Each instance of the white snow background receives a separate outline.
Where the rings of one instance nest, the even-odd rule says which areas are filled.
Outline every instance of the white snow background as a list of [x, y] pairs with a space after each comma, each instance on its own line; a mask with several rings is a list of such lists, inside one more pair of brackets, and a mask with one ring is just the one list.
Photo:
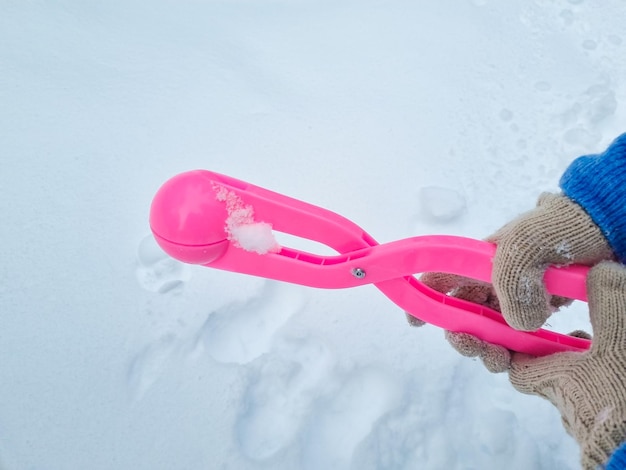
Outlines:
[[[626, 1], [557, 0], [547, 1], [442, 0], [435, 2], [363, 0], [0, 1], [0, 466], [3, 470], [198, 469], [430, 469], [577, 469], [578, 449], [548, 402], [514, 392], [505, 375], [489, 375], [478, 362], [456, 355], [436, 327], [409, 328], [401, 310], [372, 286], [336, 291], [318, 290], [178, 263], [164, 256], [149, 236], [148, 213], [152, 197], [162, 183], [179, 172], [197, 168], [213, 170], [325, 207], [353, 220], [382, 242], [423, 234], [453, 234], [482, 238], [534, 203], [541, 190], [556, 190], [559, 174], [576, 155], [599, 151], [624, 129], [626, 93]], [[549, 321], [564, 332], [587, 322], [584, 304]]]

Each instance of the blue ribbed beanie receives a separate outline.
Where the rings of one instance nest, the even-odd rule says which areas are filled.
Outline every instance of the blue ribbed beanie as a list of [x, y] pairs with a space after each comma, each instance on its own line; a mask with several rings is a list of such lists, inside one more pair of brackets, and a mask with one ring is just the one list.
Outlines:
[[598, 155], [590, 155], [582, 156], [573, 161], [561, 177], [560, 186], [564, 194], [584, 208], [594, 222], [598, 225], [620, 261], [626, 264], [626, 133], [615, 139], [605, 152]]

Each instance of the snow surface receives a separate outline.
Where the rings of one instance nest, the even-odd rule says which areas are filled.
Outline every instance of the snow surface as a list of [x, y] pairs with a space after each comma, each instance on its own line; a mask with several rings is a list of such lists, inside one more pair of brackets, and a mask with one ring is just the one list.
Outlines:
[[440, 187], [429, 186], [427, 187], [422, 187], [419, 194], [421, 202], [423, 216], [429, 218], [434, 222], [444, 222], [454, 220], [461, 216], [466, 204], [464, 197], [460, 193], [453, 189]]
[[[455, 355], [436, 327], [408, 328], [403, 313], [372, 286], [340, 291], [314, 290], [175, 262], [161, 253], [151, 240], [147, 219], [151, 198], [162, 183], [175, 174], [195, 168], [211, 169], [330, 209], [357, 222], [381, 242], [422, 234], [447, 233], [482, 238], [530, 206], [542, 190], [555, 190], [560, 173], [575, 155], [600, 150], [624, 128], [626, 92], [626, 1], [553, 0], [543, 1], [442, 0], [437, 2], [354, 0], [61, 1], [0, 1], [0, 101], [1, 105], [0, 238], [0, 466], [4, 470], [41, 469], [253, 469], [578, 469], [578, 446], [562, 429], [557, 411], [541, 399], [516, 394], [503, 375], [489, 375], [478, 362]], [[551, 327], [567, 331], [586, 325], [584, 304], [550, 319]], [[448, 200], [443, 209], [433, 192], [422, 188], [442, 188]]]

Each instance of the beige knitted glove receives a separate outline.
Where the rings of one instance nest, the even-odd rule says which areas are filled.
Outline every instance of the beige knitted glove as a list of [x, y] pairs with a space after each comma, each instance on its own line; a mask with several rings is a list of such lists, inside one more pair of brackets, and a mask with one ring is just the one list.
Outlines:
[[[543, 284], [543, 277], [548, 265], [565, 265], [576, 263], [592, 265], [602, 260], [614, 259], [612, 251], [600, 230], [580, 206], [563, 195], [544, 193], [539, 198], [536, 208], [516, 218], [486, 240], [498, 244], [493, 263], [492, 285], [460, 276], [442, 273], [427, 273], [421, 276], [420, 281], [437, 291], [500, 311], [508, 323], [515, 328], [525, 330], [535, 330], [543, 324], [553, 311], [568, 303], [567, 299], [549, 296]], [[480, 357], [490, 372], [502, 372], [508, 370], [510, 358], [509, 352], [504, 348], [484, 342], [468, 334], [446, 332], [446, 338], [457, 351], [468, 357]], [[412, 326], [420, 326], [424, 323], [407, 314], [407, 319]]]
[[602, 260], [614, 259], [614, 255], [605, 237], [586, 212], [579, 205], [562, 195], [545, 193], [540, 196], [536, 209], [522, 215], [505, 226], [487, 239], [498, 245], [493, 264], [492, 281], [502, 314], [509, 325], [516, 329], [532, 331], [541, 327], [552, 312], [548, 295], [543, 284], [543, 277], [549, 265], [568, 265], [574, 263], [592, 265]]
[[[454, 275], [439, 273], [425, 273], [420, 280], [438, 291], [501, 311], [509, 324], [517, 329], [532, 330], [539, 328], [556, 308], [566, 303], [565, 299], [550, 297], [543, 286], [543, 275], [549, 264], [564, 265], [575, 263], [594, 265], [587, 279], [587, 286], [592, 325], [595, 336], [591, 349], [585, 353], [561, 353], [539, 358], [511, 352], [500, 346], [489, 344], [468, 334], [446, 332], [446, 337], [453, 347], [463, 355], [480, 357], [491, 372], [509, 371], [509, 377], [516, 390], [546, 398], [555, 405], [561, 414], [565, 428], [580, 443], [583, 468], [587, 470], [606, 462], [610, 455], [626, 438], [626, 267], [605, 260], [615, 259], [612, 251], [600, 230], [582, 208], [563, 195], [543, 194], [534, 210], [520, 216], [487, 239], [498, 245], [493, 264], [492, 285]], [[408, 316], [411, 325], [420, 326], [420, 321]]]
[[603, 262], [592, 268], [588, 276], [587, 285], [591, 323], [595, 335], [590, 351], [583, 353], [567, 352], [536, 358], [518, 353], [513, 354], [509, 376], [514, 387], [521, 392], [540, 396], [549, 400], [561, 413], [564, 426], [580, 445], [582, 466], [585, 470], [592, 469], [606, 462], [613, 451], [626, 440], [626, 267], [615, 262]]

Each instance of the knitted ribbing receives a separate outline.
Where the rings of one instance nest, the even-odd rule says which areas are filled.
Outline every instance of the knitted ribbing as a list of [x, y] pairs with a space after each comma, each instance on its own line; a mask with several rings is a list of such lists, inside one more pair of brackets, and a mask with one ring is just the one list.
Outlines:
[[626, 263], [626, 133], [615, 139], [605, 152], [598, 155], [586, 155], [574, 160], [561, 177], [560, 186], [564, 194], [582, 206], [600, 228], [620, 261]]

